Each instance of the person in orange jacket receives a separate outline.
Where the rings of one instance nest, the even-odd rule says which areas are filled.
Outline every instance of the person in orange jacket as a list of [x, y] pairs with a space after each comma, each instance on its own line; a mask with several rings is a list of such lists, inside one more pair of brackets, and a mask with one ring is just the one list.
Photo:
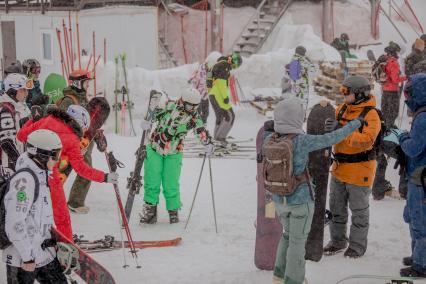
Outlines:
[[[401, 71], [398, 61], [398, 54], [401, 50], [400, 46], [394, 42], [390, 42], [388, 46], [385, 48], [386, 56], [386, 62], [385, 71], [387, 80], [382, 86], [381, 109], [385, 121], [386, 129], [394, 128], [396, 119], [399, 113], [400, 100], [401, 96], [400, 88], [400, 84], [408, 79], [404, 76], [400, 76]], [[392, 190], [392, 186], [390, 182], [385, 179], [385, 175], [387, 166], [387, 159], [384, 154], [380, 154], [377, 158], [378, 165], [375, 179], [372, 190], [373, 198], [376, 200], [380, 200], [384, 198], [386, 192]], [[404, 184], [403, 182], [400, 187]]]
[[355, 258], [360, 257], [364, 254], [367, 248], [367, 239], [369, 224], [369, 198], [376, 171], [376, 157], [377, 153], [375, 142], [381, 130], [381, 119], [375, 107], [376, 103], [375, 98], [370, 93], [371, 87], [368, 80], [360, 76], [349, 76], [343, 83], [341, 91], [344, 96], [345, 103], [336, 109], [336, 119], [326, 121], [326, 130], [330, 131], [356, 118], [363, 118], [365, 122], [359, 129], [334, 146], [334, 162], [332, 166], [332, 176], [330, 186], [330, 210], [333, 216], [330, 225], [331, 242], [324, 248], [324, 253], [329, 255], [337, 253], [345, 249], [348, 244], [347, 232], [348, 212], [348, 204], [352, 214], [351, 219], [352, 223], [350, 228], [349, 245], [344, 254], [347, 257]]

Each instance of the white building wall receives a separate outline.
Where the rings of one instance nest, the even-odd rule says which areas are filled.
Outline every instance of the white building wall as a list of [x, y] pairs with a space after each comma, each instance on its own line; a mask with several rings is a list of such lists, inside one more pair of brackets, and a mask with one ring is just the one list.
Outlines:
[[[107, 42], [107, 60], [112, 61], [116, 55], [126, 52], [128, 67], [139, 66], [151, 70], [157, 69], [158, 59], [157, 7], [127, 6], [112, 6], [103, 8], [85, 10], [78, 12], [80, 33], [80, 46], [91, 54], [93, 50], [92, 45], [92, 32], [96, 31], [96, 54], [102, 56], [101, 61], [103, 61], [104, 45], [104, 37]], [[49, 11], [43, 15], [39, 12], [12, 12], [8, 14], [0, 14], [0, 21], [15, 21], [16, 49], [17, 59], [22, 61], [27, 58], [38, 58], [42, 66], [41, 82], [52, 72], [61, 73], [60, 54], [56, 32], [56, 28], [60, 28], [63, 48], [63, 35], [62, 18], [68, 27], [68, 12]], [[53, 61], [43, 60], [42, 35], [43, 31], [51, 34], [52, 43]], [[77, 41], [75, 37], [75, 13], [71, 13], [72, 27], [74, 36], [73, 41], [74, 50], [77, 50]], [[4, 53], [1, 51], [0, 56]]]

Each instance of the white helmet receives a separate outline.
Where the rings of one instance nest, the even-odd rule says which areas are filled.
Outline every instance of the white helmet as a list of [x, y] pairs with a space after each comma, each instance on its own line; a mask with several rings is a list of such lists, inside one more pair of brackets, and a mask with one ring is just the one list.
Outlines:
[[26, 76], [22, 74], [16, 73], [11, 73], [5, 78], [3, 83], [5, 88], [6, 93], [9, 89], [19, 90], [22, 89], [28, 89], [28, 90], [33, 88], [33, 84], [32, 80], [28, 80]]
[[207, 57], [205, 61], [207, 64], [207, 68], [212, 68], [217, 62], [217, 60], [223, 55], [219, 52], [215, 51], [212, 51]]
[[182, 95], [181, 97], [183, 101], [189, 103], [193, 105], [197, 105], [200, 104], [201, 100], [201, 96], [199, 91], [196, 89], [191, 87], [184, 90], [183, 89]]
[[67, 110], [67, 114], [71, 116], [80, 126], [83, 129], [88, 129], [90, 125], [91, 121], [89, 112], [83, 107], [79, 105], [70, 105]]
[[60, 139], [58, 135], [54, 132], [50, 130], [44, 129], [36, 130], [29, 135], [27, 141], [27, 152], [32, 155], [38, 156], [46, 160], [48, 157], [52, 157], [58, 160], [62, 148], [62, 144]]

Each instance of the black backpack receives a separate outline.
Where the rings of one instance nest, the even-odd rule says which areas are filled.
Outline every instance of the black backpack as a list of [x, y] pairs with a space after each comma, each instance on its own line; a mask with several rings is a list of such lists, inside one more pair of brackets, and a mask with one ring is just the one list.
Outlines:
[[387, 63], [387, 58], [389, 58], [385, 55], [381, 55], [377, 60], [372, 67], [372, 74], [375, 81], [380, 84], [385, 84], [388, 79], [385, 70]]
[[7, 178], [0, 176], [0, 249], [2, 250], [8, 247], [11, 243], [7, 236], [5, 229], [5, 219], [6, 213], [4, 201], [5, 196], [9, 189], [9, 183], [11, 179], [19, 173], [26, 172], [30, 173], [33, 177], [35, 182], [35, 189], [33, 203], [37, 201], [39, 194], [39, 181], [34, 172], [28, 168], [23, 168], [14, 173], [11, 177]]
[[[359, 117], [363, 118], [367, 115], [369, 111], [374, 109], [377, 113], [379, 117], [381, 124], [381, 128], [379, 133], [375, 140], [373, 147], [371, 150], [357, 154], [337, 154], [336, 157], [340, 157], [341, 161], [345, 160], [345, 162], [353, 163], [376, 159], [382, 149], [383, 145], [383, 140], [387, 132], [387, 128], [385, 122], [384, 116], [380, 110], [374, 107], [365, 107], [360, 114]], [[340, 110], [337, 116], [337, 121], [349, 121], [345, 119], [344, 120], [343, 115], [346, 112], [347, 106], [345, 103]], [[360, 133], [362, 133], [364, 125], [360, 125], [362, 126], [358, 129]]]

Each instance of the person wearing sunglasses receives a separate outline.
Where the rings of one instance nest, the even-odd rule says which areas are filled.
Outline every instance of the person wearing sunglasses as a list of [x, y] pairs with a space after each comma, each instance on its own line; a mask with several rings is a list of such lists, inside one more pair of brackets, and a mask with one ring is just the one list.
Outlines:
[[5, 221], [4, 226], [9, 243], [3, 251], [3, 259], [6, 263], [7, 283], [32, 283], [36, 280], [40, 283], [54, 283], [63, 284], [68, 283], [56, 255], [56, 249], [52, 247], [45, 247], [46, 243], [51, 242], [50, 230], [54, 224], [50, 194], [51, 190], [47, 182], [49, 174], [58, 162], [62, 148], [62, 144], [58, 136], [50, 130], [37, 130], [30, 134], [27, 141], [26, 152], [22, 153], [18, 159], [16, 168], [17, 172], [9, 179], [9, 186], [4, 198]]
[[403, 264], [407, 267], [400, 269], [400, 275], [404, 277], [419, 277], [426, 278], [426, 175], [426, 74], [423, 73], [410, 76], [404, 90], [405, 96], [405, 103], [410, 111], [413, 115], [413, 119], [410, 131], [397, 133], [399, 144], [403, 154], [399, 158], [397, 162], [401, 165], [403, 171], [408, 181], [408, 185], [407, 200], [403, 215], [404, 221], [409, 224], [410, 235], [412, 240], [411, 245], [412, 252], [411, 256], [403, 258]]
[[180, 197], [180, 185], [179, 183], [181, 171], [184, 146], [183, 141], [189, 131], [193, 131], [198, 140], [205, 146], [205, 153], [208, 157], [213, 154], [214, 148], [209, 134], [197, 110], [201, 100], [200, 92], [192, 87], [182, 91], [181, 98], [176, 101], [169, 101], [162, 105], [157, 107], [154, 112], [154, 127], [151, 129], [152, 122], [143, 120], [141, 126], [143, 130], [151, 130], [151, 134], [146, 149], [146, 157], [144, 167], [144, 203], [140, 217], [140, 224], [153, 224], [157, 222], [157, 205], [159, 202], [159, 196], [162, 188], [166, 203], [166, 208], [169, 214], [169, 220], [170, 224], [179, 223], [178, 212], [182, 205]]
[[35, 59], [25, 59], [22, 64], [23, 73], [27, 76], [28, 79], [33, 81], [33, 88], [29, 90], [29, 93], [27, 97], [26, 102], [29, 108], [30, 108], [34, 105], [44, 106], [48, 104], [48, 96], [43, 95], [40, 86], [39, 75], [40, 77], [41, 68], [40, 63]]
[[0, 97], [0, 137], [1, 159], [1, 174], [7, 176], [15, 171], [15, 163], [19, 156], [23, 151], [23, 145], [16, 140], [16, 136], [17, 132], [21, 127], [30, 117], [31, 113], [25, 102], [26, 98], [28, 94], [28, 90], [32, 88], [32, 81], [27, 79], [25, 75], [16, 73], [11, 73], [4, 79], [5, 92]]
[[[356, 258], [363, 256], [367, 248], [367, 242], [369, 223], [369, 198], [376, 171], [377, 140], [381, 131], [381, 119], [378, 112], [375, 108], [376, 104], [375, 97], [370, 94], [371, 89], [370, 82], [362, 76], [350, 76], [342, 83], [341, 92], [344, 97], [344, 104], [338, 107], [336, 111], [336, 119], [327, 119], [325, 130], [330, 131], [347, 124], [350, 121], [358, 117], [364, 118], [364, 122], [358, 130], [354, 132], [341, 142], [334, 146], [333, 153], [332, 175], [330, 185], [330, 210], [333, 216], [329, 226], [331, 240], [324, 249], [325, 255], [331, 255], [342, 251], [349, 245], [344, 254], [345, 257]], [[348, 204], [352, 214], [351, 219], [352, 221], [349, 238], [347, 236]]]
[[214, 139], [219, 142], [225, 147], [228, 143], [226, 139], [234, 123], [235, 117], [230, 101], [229, 92], [229, 79], [231, 75], [231, 70], [241, 67], [242, 62], [242, 58], [239, 52], [234, 52], [230, 55], [220, 57], [212, 68], [211, 75], [211, 88], [209, 91], [209, 99], [215, 113], [216, 119], [214, 134]]

